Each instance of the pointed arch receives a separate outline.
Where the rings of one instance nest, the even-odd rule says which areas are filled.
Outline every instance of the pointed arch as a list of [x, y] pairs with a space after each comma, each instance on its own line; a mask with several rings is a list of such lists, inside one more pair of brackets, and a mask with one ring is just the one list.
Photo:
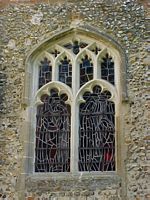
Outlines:
[[[85, 99], [82, 97], [86, 91], [90, 92], [90, 96], [89, 99], [95, 98], [92, 94], [94, 86], [102, 87], [102, 92], [93, 95], [99, 95], [106, 96], [102, 93], [108, 91], [111, 93], [111, 99], [107, 99], [108, 109], [113, 106], [108, 105], [111, 100], [115, 105], [116, 116], [118, 118], [121, 101], [126, 100], [127, 96], [126, 85], [126, 56], [124, 51], [119, 44], [106, 34], [101, 32], [97, 29], [90, 26], [84, 25], [78, 28], [72, 28], [61, 31], [52, 35], [33, 48], [26, 59], [25, 68], [26, 73], [25, 82], [25, 87], [23, 97], [23, 104], [25, 105], [27, 114], [27, 120], [30, 124], [31, 128], [29, 132], [28, 142], [36, 143], [33, 134], [36, 131], [36, 122], [35, 115], [38, 113], [34, 104], [36, 99], [37, 105], [42, 105], [41, 97], [46, 94], [50, 102], [51, 98], [50, 90], [57, 89], [54, 96], [58, 98], [63, 105], [69, 104], [71, 107], [71, 122], [69, 125], [71, 129], [71, 143], [70, 141], [71, 149], [71, 154], [70, 156], [71, 162], [69, 167], [71, 172], [78, 171], [78, 165], [76, 161], [79, 159], [76, 152], [78, 152], [78, 134], [77, 123], [79, 122], [80, 104], [84, 103]], [[44, 83], [39, 89], [37, 86], [38, 73], [34, 73], [38, 67], [36, 63], [40, 62], [43, 55], [51, 59], [53, 64], [52, 69], [52, 79]], [[98, 61], [102, 59], [106, 52], [113, 58], [115, 71], [115, 85], [112, 84], [109, 79], [107, 80], [101, 76], [102, 72], [99, 72]], [[86, 55], [90, 57], [93, 63], [94, 73], [92, 71], [92, 78], [86, 81], [80, 86], [79, 65], [78, 58], [85, 60], [90, 58], [84, 58]], [[67, 81], [68, 75], [71, 71], [67, 70], [69, 64], [67, 64], [63, 60], [67, 59], [67, 63], [69, 63], [69, 59], [72, 63], [72, 70], [71, 72], [72, 84], [69, 85]], [[32, 150], [32, 155], [29, 155], [32, 160], [29, 165], [30, 172], [34, 170], [34, 148], [29, 145]], [[59, 97], [64, 93], [68, 95], [68, 100], [62, 103]], [[59, 74], [62, 70], [64, 81], [59, 78]], [[33, 135], [29, 135], [31, 131]], [[120, 129], [116, 128], [117, 132]], [[81, 55], [84, 55], [83, 59]], [[89, 104], [87, 106], [89, 109]]]
[[94, 27], [84, 24], [77, 28], [71, 28], [65, 29], [61, 31], [56, 31], [52, 33], [50, 33], [50, 36], [47, 35], [45, 40], [41, 41], [38, 45], [35, 45], [28, 55], [25, 62], [25, 84], [23, 96], [23, 104], [25, 105], [29, 105], [30, 87], [32, 84], [31, 80], [33, 71], [34, 64], [33, 63], [38, 54], [44, 50], [48, 49], [50, 45], [57, 43], [63, 39], [61, 38], [64, 38], [64, 42], [66, 38], [70, 38], [72, 36], [77, 37], [77, 35], [85, 38], [93, 40], [93, 39], [99, 41], [99, 43], [103, 44], [112, 50], [110, 51], [113, 52], [115, 57], [117, 60], [117, 66], [119, 73], [117, 76], [117, 84], [118, 82], [122, 101], [124, 101], [128, 99], [127, 90], [126, 78], [127, 62], [128, 64], [127, 57], [125, 51], [119, 43], [112, 38], [106, 33], [105, 33]]

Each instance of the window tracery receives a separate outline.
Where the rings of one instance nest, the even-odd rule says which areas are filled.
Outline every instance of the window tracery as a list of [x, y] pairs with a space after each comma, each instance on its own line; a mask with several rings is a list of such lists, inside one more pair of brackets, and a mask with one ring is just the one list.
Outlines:
[[[46, 51], [46, 55], [50, 55], [40, 60], [40, 65], [38, 69], [39, 73], [39, 84], [36, 95], [38, 104], [37, 108], [36, 129], [35, 160], [35, 172], [69, 172], [73, 170], [71, 163], [75, 163], [77, 171], [115, 171], [116, 167], [115, 160], [115, 98], [115, 67], [114, 56], [108, 53], [109, 49], [94, 40], [86, 40], [79, 36], [76, 40], [73, 36], [71, 39], [58, 41], [55, 45], [50, 46]], [[71, 146], [73, 138], [73, 134], [77, 135], [78, 142], [76, 142], [78, 152], [75, 155], [76, 159], [74, 160], [71, 154], [73, 146]], [[91, 84], [92, 89], [87, 88], [87, 83]], [[78, 95], [79, 93], [81, 97], [81, 101], [77, 101], [80, 99]], [[71, 95], [68, 99], [69, 92]], [[48, 83], [52, 83], [50, 87]]]
[[84, 49], [88, 44], [84, 42], [79, 42], [76, 40], [74, 41], [73, 41], [64, 45], [65, 48], [72, 50], [72, 51], [76, 56], [80, 51], [80, 50]]

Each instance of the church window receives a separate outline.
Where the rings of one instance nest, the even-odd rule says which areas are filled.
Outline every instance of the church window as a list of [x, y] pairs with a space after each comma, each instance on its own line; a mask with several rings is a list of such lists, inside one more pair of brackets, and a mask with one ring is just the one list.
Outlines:
[[34, 171], [37, 172], [90, 172], [94, 171], [101, 172], [116, 171], [116, 109], [118, 100], [117, 91], [118, 89], [117, 82], [115, 57], [112, 50], [110, 51], [108, 46], [97, 40], [92, 38], [85, 37], [78, 35], [72, 36], [57, 40], [51, 44], [47, 45], [45, 51], [35, 58], [34, 66], [35, 70], [34, 72], [38, 75], [38, 79], [34, 78], [34, 90], [33, 94], [36, 113], [33, 117], [34, 119], [36, 115], [34, 133], [35, 137], [34, 158]]

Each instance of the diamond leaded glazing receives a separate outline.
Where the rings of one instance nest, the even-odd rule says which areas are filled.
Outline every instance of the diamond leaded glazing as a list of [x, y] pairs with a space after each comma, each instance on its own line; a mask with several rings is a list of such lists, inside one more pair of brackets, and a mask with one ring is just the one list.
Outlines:
[[115, 112], [115, 107], [113, 102], [109, 101], [111, 95], [108, 91], [102, 92], [100, 86], [95, 86], [93, 89], [93, 93], [86, 92], [83, 97], [85, 102], [80, 105], [79, 117], [80, 121], [79, 132], [79, 171], [115, 171], [115, 118], [114, 120]]

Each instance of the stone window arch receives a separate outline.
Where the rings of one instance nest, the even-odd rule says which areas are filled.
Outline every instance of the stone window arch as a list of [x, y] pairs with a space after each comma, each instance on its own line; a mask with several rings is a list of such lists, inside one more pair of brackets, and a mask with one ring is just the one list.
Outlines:
[[116, 44], [108, 38], [94, 32], [87, 32], [82, 29], [72, 29], [61, 33], [44, 42], [33, 50], [27, 60], [27, 68], [26, 85], [24, 95], [24, 104], [27, 108], [26, 111], [29, 117], [27, 117], [29, 124], [26, 155], [28, 160], [27, 173], [40, 172], [71, 172], [73, 173], [94, 171], [98, 172], [119, 171], [120, 161], [118, 151], [118, 144], [120, 128], [118, 125], [121, 106], [122, 101], [126, 99], [126, 89], [124, 85], [125, 82], [121, 75], [125, 74], [124, 61]]

